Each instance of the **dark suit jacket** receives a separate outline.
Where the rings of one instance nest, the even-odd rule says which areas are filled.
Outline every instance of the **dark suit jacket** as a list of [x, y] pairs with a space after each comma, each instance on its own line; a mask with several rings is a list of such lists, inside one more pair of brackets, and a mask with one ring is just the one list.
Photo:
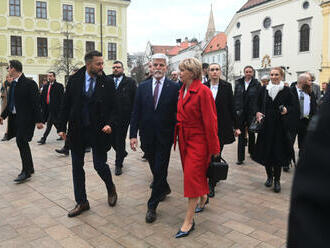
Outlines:
[[51, 103], [47, 104], [47, 95], [50, 83], [44, 86], [41, 95], [41, 99], [42, 109], [44, 121], [47, 121], [48, 114], [51, 113], [54, 118], [57, 119], [59, 118], [59, 115], [62, 102], [63, 99], [64, 89], [63, 85], [55, 81], [52, 86], [50, 92], [50, 102]]
[[[115, 89], [114, 84], [111, 78], [107, 78], [104, 72], [102, 76], [98, 76], [96, 82], [92, 99], [90, 122], [91, 120], [92, 131], [95, 138], [95, 144], [97, 148], [104, 151], [108, 151], [111, 147], [110, 142], [110, 135], [101, 131], [106, 124], [113, 128], [116, 122], [115, 103]], [[82, 119], [83, 97], [83, 93], [85, 82], [85, 76], [86, 68], [84, 65], [76, 74], [72, 75], [69, 79], [61, 108], [60, 119], [60, 127], [57, 132], [66, 132], [66, 124], [69, 123], [68, 128], [68, 141], [72, 150], [78, 150], [83, 148], [82, 135], [83, 130]]]
[[330, 158], [330, 134], [329, 130], [330, 122], [330, 94], [326, 100], [320, 107], [320, 111], [313, 118], [310, 123], [305, 141], [305, 146], [304, 151], [298, 162], [293, 183], [291, 197], [291, 204], [289, 217], [287, 248], [308, 248], [312, 247], [323, 248], [328, 248], [330, 243], [329, 229], [330, 213], [329, 211], [330, 207], [330, 182], [329, 178], [330, 172], [330, 168], [329, 164]]
[[[37, 83], [33, 80], [26, 78], [23, 73], [17, 82], [14, 93], [16, 113], [16, 123], [13, 122], [11, 113], [10, 113], [8, 108], [11, 103], [8, 102], [6, 107], [0, 116], [4, 119], [9, 116], [8, 125], [8, 138], [10, 139], [16, 137], [22, 138], [28, 141], [31, 141], [33, 136], [36, 123], [42, 123], [42, 118], [40, 102], [40, 95], [38, 89]], [[9, 96], [11, 95], [12, 87], [11, 83], [9, 91]], [[8, 100], [11, 101], [10, 96]]]
[[261, 87], [261, 84], [254, 78], [253, 77], [246, 92], [245, 88], [245, 84], [244, 77], [236, 81], [234, 95], [234, 105], [235, 111], [238, 117], [239, 123], [240, 127], [241, 126], [246, 122], [249, 126], [251, 122], [256, 113], [256, 99], [258, 94]]
[[[130, 120], [133, 108], [136, 91], [137, 86], [136, 85], [136, 81], [130, 77], [125, 77], [127, 76], [123, 75], [123, 78], [118, 87], [116, 90], [116, 101], [115, 99], [117, 110], [118, 118], [120, 121], [128, 124]], [[114, 76], [112, 73], [111, 75], [107, 76], [113, 80]]]
[[156, 141], [164, 145], [172, 145], [174, 137], [174, 129], [176, 121], [176, 114], [178, 97], [179, 85], [169, 79], [165, 78], [164, 84], [158, 101], [157, 108], [154, 109], [152, 86], [152, 79], [143, 82], [138, 86], [136, 94], [135, 101], [130, 124], [130, 138], [136, 138], [138, 130], [139, 132], [141, 141], [141, 145], [152, 144]]
[[[292, 102], [292, 112], [291, 110], [288, 114], [287, 120], [288, 128], [291, 131], [295, 131], [298, 126], [298, 123], [300, 119], [300, 105], [299, 98], [296, 87], [296, 84], [292, 84], [290, 88], [291, 94], [293, 95]], [[316, 112], [317, 111], [317, 107], [316, 98], [313, 92], [310, 95], [311, 102], [310, 103], [310, 110], [309, 119], [311, 119]]]
[[[215, 103], [217, 111], [218, 123], [218, 134], [221, 144], [229, 144], [235, 141], [233, 130], [234, 128], [238, 128], [235, 111], [233, 104], [233, 93], [231, 84], [221, 79], [219, 81], [218, 91], [215, 99]], [[204, 84], [210, 88], [210, 81]]]

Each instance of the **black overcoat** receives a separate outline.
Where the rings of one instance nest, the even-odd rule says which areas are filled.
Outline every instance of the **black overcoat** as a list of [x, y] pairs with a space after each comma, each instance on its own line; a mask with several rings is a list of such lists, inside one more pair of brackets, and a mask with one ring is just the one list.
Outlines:
[[47, 102], [47, 96], [50, 83], [44, 86], [41, 95], [41, 100], [42, 110], [44, 122], [46, 122], [48, 116], [50, 112], [55, 120], [58, 120], [64, 92], [64, 88], [62, 84], [55, 81], [51, 87], [50, 94], [50, 101], [48, 105]]
[[[94, 92], [92, 98], [90, 122], [91, 121], [92, 131], [95, 138], [95, 146], [102, 151], [108, 151], [111, 147], [111, 135], [102, 132], [103, 126], [108, 125], [112, 128], [114, 128], [116, 124], [115, 95], [115, 88], [111, 78], [107, 78], [103, 72], [102, 76], [98, 76], [96, 82]], [[61, 108], [60, 119], [60, 127], [57, 132], [66, 132], [66, 125], [68, 122], [68, 128], [67, 137], [70, 145], [70, 149], [79, 151], [83, 148], [82, 133], [84, 128], [82, 124], [83, 93], [85, 82], [85, 76], [86, 68], [84, 65], [76, 74], [72, 75], [69, 79]]]
[[[17, 83], [14, 92], [16, 115], [15, 121], [12, 117], [12, 115], [9, 111], [9, 101], [6, 107], [0, 116], [4, 119], [8, 117], [8, 140], [14, 137], [18, 137], [27, 141], [31, 141], [33, 137], [36, 122], [37, 123], [42, 123], [42, 118], [40, 102], [40, 96], [37, 84], [36, 82], [32, 80], [27, 78], [22, 74]], [[8, 96], [12, 95], [11, 94], [13, 84], [10, 85]]]
[[[264, 112], [265, 116], [264, 123], [264, 127], [258, 135], [253, 159], [257, 162], [263, 165], [283, 165], [285, 161], [289, 161], [293, 155], [292, 145], [290, 145], [290, 141], [287, 121], [287, 117], [292, 109], [293, 103], [292, 105], [293, 97], [288, 87], [284, 87], [283, 90], [279, 91], [274, 100], [269, 96], [265, 86], [261, 88], [261, 89], [257, 99], [256, 106], [257, 112]], [[280, 115], [280, 105], [286, 106], [288, 113], [285, 115]], [[263, 100], [265, 95], [265, 91], [267, 92], [266, 97], [266, 104], [265, 111], [263, 111]]]
[[[233, 104], [233, 93], [231, 84], [221, 79], [219, 80], [218, 91], [215, 99], [216, 111], [217, 109], [218, 131], [218, 136], [221, 144], [229, 144], [234, 142], [235, 140], [233, 129], [238, 128], [236, 118], [236, 116]], [[204, 84], [210, 88], [210, 80]]]

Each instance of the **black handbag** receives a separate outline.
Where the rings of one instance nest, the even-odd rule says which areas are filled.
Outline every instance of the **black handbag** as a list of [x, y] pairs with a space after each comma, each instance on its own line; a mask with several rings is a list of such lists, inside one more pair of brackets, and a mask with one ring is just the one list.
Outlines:
[[[264, 121], [265, 117], [263, 117], [258, 123], [256, 116], [254, 116], [250, 125], [248, 129], [249, 131], [254, 133], [258, 133], [263, 129], [264, 125]], [[265, 114], [266, 106], [267, 91], [265, 88], [265, 93], [263, 98], [262, 109], [262, 113]]]
[[221, 157], [217, 158], [213, 158], [212, 156], [212, 158], [207, 171], [207, 177], [214, 182], [217, 182], [221, 180], [225, 180], [227, 179], [228, 171], [228, 165], [226, 161]]

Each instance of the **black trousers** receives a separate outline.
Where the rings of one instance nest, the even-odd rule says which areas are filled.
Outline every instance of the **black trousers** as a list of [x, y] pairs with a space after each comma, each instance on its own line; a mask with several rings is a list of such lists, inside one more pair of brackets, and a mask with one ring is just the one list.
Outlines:
[[114, 128], [112, 135], [112, 145], [114, 149], [116, 152], [116, 156], [115, 165], [121, 167], [122, 167], [123, 162], [128, 153], [126, 151], [126, 138], [129, 124], [130, 123], [126, 121], [122, 121], [121, 124], [121, 126], [119, 127]]
[[272, 164], [274, 165], [268, 164], [270, 165], [265, 165], [265, 167], [266, 173], [268, 178], [274, 178], [275, 181], [280, 181], [281, 173], [281, 166], [278, 164]]
[[152, 192], [147, 204], [149, 209], [156, 209], [158, 205], [160, 200], [164, 195], [164, 194], [170, 190], [170, 187], [167, 181], [168, 169], [169, 162], [170, 158], [170, 154], [172, 145], [165, 146], [160, 144], [161, 143], [156, 141], [152, 144], [144, 145], [145, 153], [146, 157], [149, 163], [150, 168], [153, 175], [153, 183]]
[[53, 125], [57, 128], [58, 128], [57, 120], [55, 119], [53, 114], [51, 113], [48, 114], [46, 129], [43, 135], [43, 138], [46, 140], [50, 132]]
[[28, 174], [32, 173], [31, 172], [34, 168], [33, 163], [32, 156], [28, 140], [24, 137], [22, 137], [18, 135], [16, 138], [16, 143], [19, 149], [21, 159], [22, 163], [22, 171], [26, 172]]
[[94, 168], [98, 174], [104, 182], [109, 193], [110, 192], [114, 184], [113, 184], [111, 172], [109, 167], [107, 163], [107, 152], [99, 149], [95, 146], [94, 142], [91, 142], [92, 138], [90, 132], [86, 130], [82, 132], [84, 137], [83, 138], [84, 146], [79, 151], [75, 150], [71, 150], [72, 164], [72, 169], [73, 181], [75, 200], [77, 204], [81, 204], [86, 202], [87, 198], [85, 184], [85, 179], [84, 162], [85, 148], [91, 145], [92, 149], [92, 153]]
[[[240, 128], [241, 132], [241, 133], [238, 137], [238, 141], [237, 154], [238, 156], [237, 160], [240, 161], [244, 161], [245, 159], [245, 147], [247, 143], [248, 142], [248, 153], [249, 151], [250, 155], [253, 155], [255, 148], [255, 134], [251, 132], [247, 132], [247, 126], [245, 125]], [[246, 137], [246, 133], [248, 133], [248, 141], [247, 141]]]

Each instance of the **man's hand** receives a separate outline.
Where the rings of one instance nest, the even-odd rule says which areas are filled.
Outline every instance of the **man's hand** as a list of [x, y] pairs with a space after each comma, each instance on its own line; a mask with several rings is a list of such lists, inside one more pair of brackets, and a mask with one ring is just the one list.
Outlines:
[[260, 122], [262, 118], [264, 118], [265, 115], [263, 113], [259, 112], [256, 113], [256, 118], [257, 122]]
[[112, 131], [111, 127], [109, 125], [105, 125], [102, 130], [102, 132], [107, 133], [105, 134], [110, 134]]
[[3, 119], [4, 118], [0, 117], [0, 125], [3, 125]]
[[282, 110], [281, 115], [284, 115], [288, 113], [286, 112], [288, 112], [286, 107], [283, 107], [283, 112]]
[[136, 151], [138, 145], [138, 141], [137, 138], [131, 138], [130, 141], [130, 146], [133, 151]]
[[45, 126], [44, 125], [43, 123], [38, 123], [36, 124], [37, 128], [37, 129], [41, 129]]
[[58, 135], [64, 140], [66, 140], [66, 133], [64, 132], [59, 132]]
[[241, 133], [240, 129], [235, 129], [234, 134], [235, 137], [238, 137]]

